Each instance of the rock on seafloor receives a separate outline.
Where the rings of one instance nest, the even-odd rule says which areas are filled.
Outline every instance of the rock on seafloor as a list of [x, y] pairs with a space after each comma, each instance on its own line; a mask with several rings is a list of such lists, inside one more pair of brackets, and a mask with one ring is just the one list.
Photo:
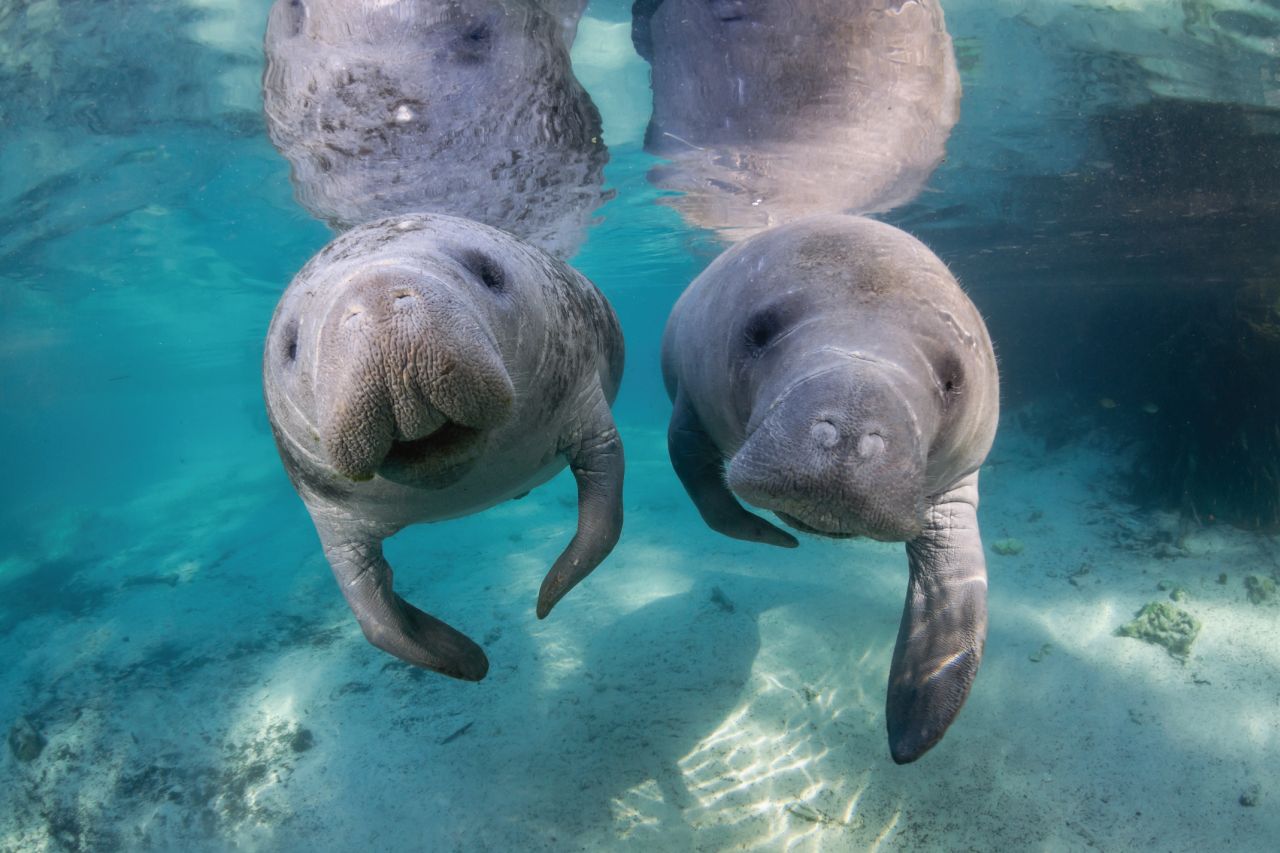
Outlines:
[[31, 721], [26, 716], [18, 718], [10, 730], [8, 737], [8, 743], [11, 751], [16, 759], [21, 762], [28, 763], [34, 761], [42, 752], [46, 744], [46, 740]]

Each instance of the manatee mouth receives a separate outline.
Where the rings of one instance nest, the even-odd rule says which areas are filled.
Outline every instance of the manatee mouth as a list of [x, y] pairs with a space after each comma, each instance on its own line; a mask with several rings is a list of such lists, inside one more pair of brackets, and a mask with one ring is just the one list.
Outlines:
[[775, 511], [775, 514], [789, 526], [802, 532], [829, 538], [844, 539], [856, 538], [862, 534], [858, 533], [824, 529], [804, 522], [795, 516], [782, 511]]
[[486, 432], [447, 420], [443, 425], [426, 435], [416, 439], [404, 441], [394, 441], [378, 470], [381, 476], [394, 482], [425, 488], [441, 488], [459, 480], [478, 459], [485, 444]]
[[869, 507], [864, 507], [857, 513], [848, 517], [835, 516], [825, 511], [805, 512], [806, 520], [788, 512], [777, 509], [771, 510], [787, 525], [799, 531], [828, 538], [845, 539], [865, 537], [876, 541], [889, 542], [909, 541], [919, 534], [923, 524], [923, 512], [919, 511], [906, 518], [897, 518]]
[[726, 23], [740, 21], [744, 19], [746, 15], [745, 4], [744, 0], [711, 0], [710, 5], [712, 13], [716, 19]]

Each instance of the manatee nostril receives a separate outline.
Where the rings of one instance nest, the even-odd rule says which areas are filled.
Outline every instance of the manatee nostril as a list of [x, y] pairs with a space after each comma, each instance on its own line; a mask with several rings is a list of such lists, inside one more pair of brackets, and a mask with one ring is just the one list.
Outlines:
[[344, 326], [351, 326], [358, 322], [358, 318], [362, 315], [364, 310], [362, 306], [350, 306], [342, 322]]
[[393, 294], [393, 307], [398, 308], [410, 308], [415, 300], [415, 294], [411, 291], [399, 291]]
[[833, 448], [839, 441], [839, 432], [835, 426], [830, 422], [825, 420], [819, 420], [812, 425], [811, 430], [811, 436], [818, 445], [825, 448]]
[[866, 458], [872, 457], [880, 454], [885, 450], [885, 442], [882, 436], [876, 433], [867, 433], [860, 438], [858, 445], [858, 453], [861, 457]]

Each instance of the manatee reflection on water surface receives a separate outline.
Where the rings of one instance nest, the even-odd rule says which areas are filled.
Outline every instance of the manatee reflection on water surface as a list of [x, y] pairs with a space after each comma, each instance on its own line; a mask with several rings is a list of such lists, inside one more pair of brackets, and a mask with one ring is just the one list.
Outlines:
[[338, 231], [384, 216], [413, 212], [436, 212], [466, 217], [510, 232], [564, 259], [577, 252], [594, 209], [605, 200], [602, 170], [608, 158], [599, 113], [570, 68], [569, 51], [582, 0], [406, 0], [394, 3], [355, 3], [344, 0], [278, 0], [272, 8], [265, 40], [264, 104], [272, 142], [290, 160], [298, 201]]
[[652, 66], [653, 113], [645, 141], [646, 150], [669, 161], [650, 173], [658, 186], [680, 193], [667, 201], [692, 225], [711, 229], [733, 241], [771, 226], [818, 213], [886, 211], [914, 199], [942, 159], [947, 138], [959, 115], [960, 83], [951, 41], [937, 0], [787, 0], [638, 0], [634, 7], [633, 37], [637, 50]]

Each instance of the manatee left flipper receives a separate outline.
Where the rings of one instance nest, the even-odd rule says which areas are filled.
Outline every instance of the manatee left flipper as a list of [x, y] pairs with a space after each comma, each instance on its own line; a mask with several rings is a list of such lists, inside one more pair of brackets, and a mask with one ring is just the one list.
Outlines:
[[987, 627], [987, 578], [985, 558], [976, 517], [978, 498], [976, 471], [933, 500], [926, 512], [925, 531], [906, 544], [910, 567], [909, 587], [891, 668], [886, 713], [890, 748], [893, 760], [901, 765], [916, 760], [940, 740], [962, 706], [981, 662]]
[[368, 641], [373, 645], [411, 664], [464, 680], [479, 681], [487, 674], [489, 663], [483, 651], [475, 642], [444, 622], [422, 611], [400, 597], [392, 589], [393, 573], [382, 552], [381, 541], [359, 536], [345, 535], [341, 527], [317, 518], [316, 523], [326, 557], [342, 592]]
[[602, 562], [611, 551], [619, 538], [623, 519], [622, 488], [624, 472], [623, 447], [603, 392], [597, 385], [589, 410], [584, 414], [581, 426], [564, 451], [578, 486], [578, 530], [569, 545], [556, 561], [542, 583], [535, 613], [539, 619], [545, 618], [558, 601]]
[[797, 547], [798, 542], [794, 536], [744, 508], [726, 484], [723, 456], [704, 428], [692, 404], [683, 391], [678, 391], [673, 401], [673, 410], [668, 432], [668, 449], [673, 468], [706, 524], [713, 530], [736, 539], [790, 548]]

